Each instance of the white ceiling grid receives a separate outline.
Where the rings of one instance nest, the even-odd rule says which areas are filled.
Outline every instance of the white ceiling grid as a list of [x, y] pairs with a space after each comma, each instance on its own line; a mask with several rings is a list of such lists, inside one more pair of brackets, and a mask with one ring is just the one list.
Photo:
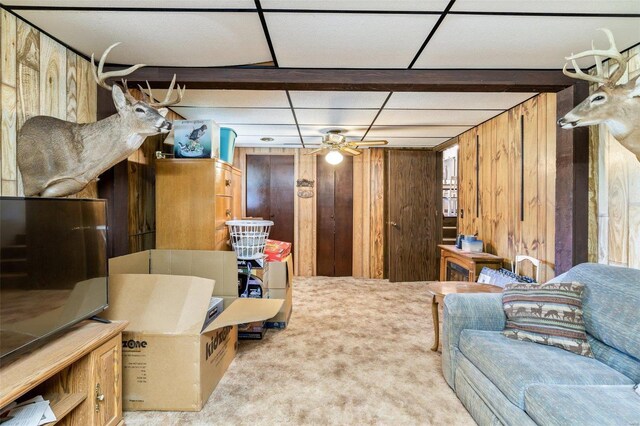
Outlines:
[[[187, 67], [208, 66], [235, 66], [276, 61], [279, 67], [321, 68], [528, 69], [561, 69], [566, 55], [589, 48], [591, 38], [600, 46], [607, 47], [606, 38], [595, 29], [605, 26], [613, 31], [619, 48], [625, 49], [640, 42], [640, 0], [634, 0], [393, 0], [180, 0], [109, 0], [0, 0], [17, 14], [86, 56], [101, 52], [116, 40], [124, 43], [109, 56], [110, 63]], [[350, 139], [388, 139], [391, 146], [434, 146], [528, 99], [534, 93], [497, 93], [325, 92], [291, 91], [277, 90], [188, 90], [183, 101], [175, 110], [189, 119], [211, 119], [238, 132], [238, 146], [265, 146], [262, 137], [273, 137], [272, 146], [300, 146], [300, 135], [308, 146], [320, 143], [321, 135], [329, 128], [343, 128]], [[267, 30], [273, 47], [273, 58], [266, 35]], [[164, 97], [164, 91], [156, 90], [155, 97]], [[260, 13], [264, 16], [266, 30], [261, 23]], [[593, 64], [588, 59], [580, 63], [586, 66]]]

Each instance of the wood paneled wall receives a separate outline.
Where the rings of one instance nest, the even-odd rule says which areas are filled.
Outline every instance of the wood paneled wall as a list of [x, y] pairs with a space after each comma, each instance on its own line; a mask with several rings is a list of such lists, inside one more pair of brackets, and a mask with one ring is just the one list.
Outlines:
[[[353, 275], [357, 277], [382, 278], [384, 245], [383, 239], [384, 227], [384, 155], [381, 149], [364, 150], [362, 155], [354, 158], [354, 208]], [[312, 198], [303, 198], [296, 196], [299, 188], [295, 188], [296, 194], [294, 201], [294, 267], [296, 275], [307, 276], [316, 276], [317, 225], [316, 220], [316, 187]], [[244, 171], [246, 170], [246, 155], [294, 155], [295, 179], [316, 180], [316, 156], [304, 155], [310, 149], [266, 148], [236, 148], [234, 156], [234, 165]], [[246, 211], [246, 181], [243, 181], [243, 216]]]
[[[635, 268], [640, 268], [640, 163], [634, 155], [620, 144], [607, 130], [605, 125], [591, 127], [590, 132], [589, 229], [589, 261]], [[640, 74], [640, 47], [636, 46], [622, 54], [628, 58], [628, 71], [619, 83], [624, 83]], [[604, 62], [605, 73], [609, 72], [609, 62]], [[597, 87], [591, 86], [592, 92]]]
[[384, 217], [384, 150], [372, 148], [364, 150], [362, 155], [354, 157], [353, 171], [354, 177], [354, 185], [353, 194], [354, 198], [353, 262], [353, 276], [359, 278], [383, 278], [384, 270], [384, 236], [385, 232]]
[[477, 233], [484, 242], [486, 251], [504, 257], [509, 265], [517, 254], [525, 254], [542, 260], [544, 264], [540, 272], [540, 280], [545, 281], [555, 276], [555, 209], [556, 103], [555, 94], [544, 93], [529, 100], [459, 136], [459, 232], [466, 234]]
[[[89, 62], [75, 54], [5, 10], [0, 8], [1, 106], [2, 111], [1, 144], [1, 194], [10, 196], [23, 195], [22, 185], [16, 160], [16, 149], [17, 133], [27, 119], [36, 115], [47, 115], [74, 122], [83, 123], [96, 121], [96, 85], [92, 76]], [[73, 196], [80, 198], [97, 198], [96, 182], [92, 182], [82, 192]]]

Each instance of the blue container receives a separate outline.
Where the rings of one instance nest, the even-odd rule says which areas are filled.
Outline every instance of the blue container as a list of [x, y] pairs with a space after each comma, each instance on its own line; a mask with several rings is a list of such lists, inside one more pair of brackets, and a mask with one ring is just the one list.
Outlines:
[[228, 163], [232, 164], [233, 162], [235, 141], [237, 134], [233, 129], [229, 128], [222, 127], [220, 130], [220, 159]]

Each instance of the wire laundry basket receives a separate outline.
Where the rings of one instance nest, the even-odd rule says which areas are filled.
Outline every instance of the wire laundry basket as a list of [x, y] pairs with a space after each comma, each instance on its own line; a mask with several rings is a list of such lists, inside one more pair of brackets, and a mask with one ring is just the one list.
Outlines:
[[275, 224], [271, 221], [263, 220], [233, 220], [225, 222], [229, 229], [231, 242], [232, 246], [236, 253], [238, 259], [249, 260], [263, 258], [265, 246], [271, 227]]

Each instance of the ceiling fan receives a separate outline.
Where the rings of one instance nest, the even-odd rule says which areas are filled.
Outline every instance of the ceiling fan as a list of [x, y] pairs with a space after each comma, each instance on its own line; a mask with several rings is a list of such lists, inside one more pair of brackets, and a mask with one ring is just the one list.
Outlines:
[[340, 163], [343, 159], [343, 154], [355, 156], [359, 155], [362, 153], [358, 148], [363, 147], [388, 145], [388, 141], [384, 140], [366, 141], [348, 141], [340, 129], [333, 129], [327, 131], [322, 140], [321, 147], [310, 152], [306, 155], [324, 154], [327, 151], [325, 159], [329, 163], [335, 165]]

